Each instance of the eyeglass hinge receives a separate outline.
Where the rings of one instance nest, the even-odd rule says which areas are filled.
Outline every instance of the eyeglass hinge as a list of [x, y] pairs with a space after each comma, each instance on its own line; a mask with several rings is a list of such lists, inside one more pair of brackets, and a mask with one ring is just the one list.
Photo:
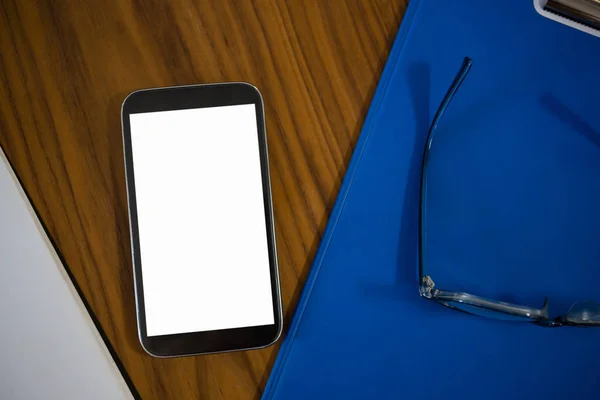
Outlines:
[[435, 285], [434, 281], [432, 279], [429, 275], [424, 275], [426, 276], [423, 276], [421, 284], [419, 290], [421, 296], [430, 299], [433, 297], [433, 293]]

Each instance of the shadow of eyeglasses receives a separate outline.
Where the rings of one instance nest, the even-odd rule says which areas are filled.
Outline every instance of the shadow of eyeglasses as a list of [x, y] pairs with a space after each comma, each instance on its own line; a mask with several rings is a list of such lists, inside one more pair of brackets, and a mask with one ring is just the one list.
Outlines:
[[554, 95], [550, 93], [544, 93], [540, 98], [539, 102], [542, 108], [544, 109], [553, 116], [572, 127], [574, 132], [578, 133], [585, 138], [591, 143], [600, 149], [600, 132], [599, 132], [579, 115], [570, 109]]

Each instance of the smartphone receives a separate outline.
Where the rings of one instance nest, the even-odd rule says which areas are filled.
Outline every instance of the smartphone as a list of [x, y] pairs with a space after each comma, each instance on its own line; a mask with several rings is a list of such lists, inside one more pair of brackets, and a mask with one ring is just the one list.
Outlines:
[[259, 90], [246, 82], [146, 89], [133, 92], [124, 101], [122, 107], [122, 124], [138, 329], [141, 345], [150, 356], [165, 357], [243, 350], [266, 347], [276, 342], [282, 331], [282, 313], [263, 101]]

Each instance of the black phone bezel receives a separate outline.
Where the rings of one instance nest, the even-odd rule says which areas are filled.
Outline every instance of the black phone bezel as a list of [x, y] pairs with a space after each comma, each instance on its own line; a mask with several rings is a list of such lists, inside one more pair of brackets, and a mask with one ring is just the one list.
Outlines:
[[[151, 355], [158, 357], [168, 357], [252, 349], [267, 347], [277, 341], [282, 331], [283, 321], [274, 224], [266, 132], [262, 97], [257, 88], [247, 83], [237, 82], [233, 83], [181, 86], [138, 90], [128, 95], [123, 101], [121, 115], [130, 228], [136, 305], [139, 339], [144, 350]], [[157, 336], [148, 336], [146, 332], [146, 319], [144, 303], [144, 294], [136, 200], [134, 169], [129, 114], [139, 113], [225, 106], [251, 104], [255, 104], [259, 146], [265, 217], [268, 244], [274, 318], [275, 323], [270, 325]]]

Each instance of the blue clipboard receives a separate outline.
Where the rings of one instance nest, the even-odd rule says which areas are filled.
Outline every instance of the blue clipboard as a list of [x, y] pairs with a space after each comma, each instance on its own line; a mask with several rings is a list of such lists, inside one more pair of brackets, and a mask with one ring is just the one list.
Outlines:
[[529, 398], [600, 398], [600, 328], [543, 328], [530, 324], [493, 320], [457, 312], [418, 297], [417, 230], [421, 157], [427, 130], [437, 108], [465, 56], [473, 58], [473, 69], [439, 125], [430, 185], [428, 262], [439, 287], [539, 307], [548, 296], [552, 314], [564, 313], [572, 302], [588, 299], [600, 301], [600, 88], [600, 39], [539, 16], [531, 1], [511, 0], [500, 2], [411, 0], [379, 84], [336, 203], [296, 311], [263, 395], [263, 399], [435, 398], [486, 399]]

